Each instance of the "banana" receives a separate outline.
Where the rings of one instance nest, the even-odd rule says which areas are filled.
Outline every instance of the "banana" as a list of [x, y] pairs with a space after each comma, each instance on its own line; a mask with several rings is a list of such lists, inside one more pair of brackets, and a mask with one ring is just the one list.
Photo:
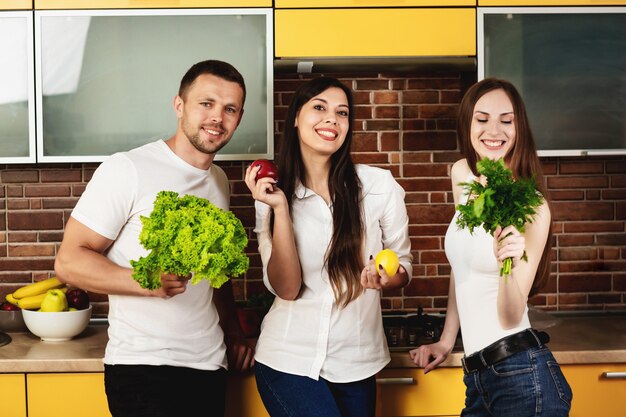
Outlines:
[[14, 294], [7, 294], [5, 298], [7, 302], [8, 302], [12, 304], [17, 305], [17, 299], [12, 295]]
[[13, 297], [18, 300], [25, 297], [29, 297], [41, 294], [45, 294], [47, 290], [61, 287], [66, 284], [61, 282], [57, 277], [53, 277], [47, 279], [24, 286], [20, 288], [13, 293]]
[[[17, 300], [17, 306], [23, 309], [32, 310], [41, 308], [41, 304], [47, 293], [47, 291], [40, 294], [30, 296], [21, 298]], [[69, 289], [65, 286], [58, 288], [65, 293]]]

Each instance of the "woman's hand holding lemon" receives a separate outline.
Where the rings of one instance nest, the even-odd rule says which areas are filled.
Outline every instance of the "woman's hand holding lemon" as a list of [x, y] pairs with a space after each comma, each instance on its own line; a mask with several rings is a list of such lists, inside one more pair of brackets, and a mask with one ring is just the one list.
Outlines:
[[375, 260], [375, 264], [378, 268], [379, 274], [382, 274], [383, 269], [389, 277], [395, 275], [399, 267], [399, 259], [396, 253], [389, 249], [383, 249], [376, 255]]
[[370, 261], [363, 270], [361, 274], [361, 283], [364, 288], [381, 289], [386, 288], [395, 275], [405, 273], [405, 269], [400, 267], [398, 256], [390, 249], [382, 249], [374, 258], [370, 256]]

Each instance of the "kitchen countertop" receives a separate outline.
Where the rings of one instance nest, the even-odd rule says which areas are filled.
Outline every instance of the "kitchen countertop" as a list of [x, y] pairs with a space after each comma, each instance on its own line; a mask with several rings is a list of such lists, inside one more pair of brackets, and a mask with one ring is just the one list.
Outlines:
[[[535, 321], [531, 320], [534, 329], [546, 331], [550, 336], [550, 341], [548, 345], [559, 364], [626, 363], [626, 315], [620, 312], [619, 314], [606, 314], [586, 316], [573, 314], [574, 315], [554, 316], [545, 314]], [[394, 349], [390, 363], [386, 368], [403, 368], [415, 366], [409, 357], [408, 352], [409, 348], [402, 350]], [[455, 351], [439, 366], [456, 367], [461, 367], [462, 351]]]
[[[103, 372], [102, 360], [107, 339], [107, 324], [98, 323], [89, 325], [86, 330], [74, 339], [64, 342], [43, 342], [37, 337], [29, 333], [9, 333], [12, 339], [10, 344], [0, 347], [0, 373], [90, 372]], [[552, 317], [533, 323], [535, 328], [548, 331], [551, 338], [549, 346], [560, 364], [614, 363], [626, 363], [626, 314], [614, 315]], [[387, 368], [408, 368], [415, 367], [408, 355], [408, 349], [396, 349], [391, 352], [391, 361]], [[462, 352], [453, 352], [441, 366], [454, 367], [461, 366]]]
[[90, 324], [80, 335], [68, 341], [60, 342], [44, 342], [30, 332], [8, 333], [12, 340], [8, 345], [0, 347], [0, 373], [76, 372], [102, 372], [104, 369], [102, 360], [107, 339], [107, 324]]

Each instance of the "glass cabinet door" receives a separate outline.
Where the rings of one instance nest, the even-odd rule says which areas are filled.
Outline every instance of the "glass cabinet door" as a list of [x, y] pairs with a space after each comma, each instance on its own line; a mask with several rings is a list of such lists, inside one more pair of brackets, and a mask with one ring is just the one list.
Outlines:
[[22, 163], [35, 162], [34, 79], [33, 48], [33, 27], [32, 12], [22, 11], [0, 11], [0, 77], [0, 163]]
[[516, 85], [524, 100], [540, 156], [562, 156], [626, 154], [626, 7], [514, 7], [494, 8], [488, 7], [478, 9], [478, 78], [495, 77], [507, 79]]
[[219, 59], [233, 64], [245, 78], [247, 93], [242, 122], [228, 145], [218, 153], [216, 160], [252, 160], [261, 157], [273, 157], [272, 102], [273, 29], [271, 9], [153, 9], [147, 10], [81, 10], [35, 11], [35, 52], [37, 91], [37, 161], [42, 162], [98, 162], [115, 152], [128, 150], [159, 138], [167, 139], [176, 131], [177, 121], [173, 108], [173, 100], [177, 93], [182, 75], [196, 62], [211, 59]]

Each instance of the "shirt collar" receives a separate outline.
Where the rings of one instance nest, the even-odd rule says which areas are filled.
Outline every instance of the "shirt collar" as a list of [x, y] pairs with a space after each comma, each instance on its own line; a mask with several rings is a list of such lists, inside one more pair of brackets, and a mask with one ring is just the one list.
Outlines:
[[306, 187], [298, 180], [295, 187], [294, 194], [296, 198], [301, 200], [307, 198], [311, 197], [316, 195], [316, 193], [310, 189]]

